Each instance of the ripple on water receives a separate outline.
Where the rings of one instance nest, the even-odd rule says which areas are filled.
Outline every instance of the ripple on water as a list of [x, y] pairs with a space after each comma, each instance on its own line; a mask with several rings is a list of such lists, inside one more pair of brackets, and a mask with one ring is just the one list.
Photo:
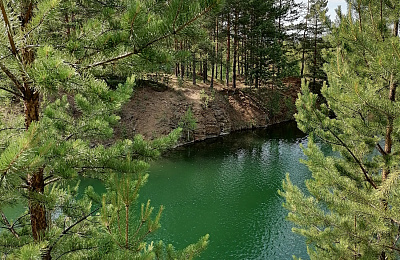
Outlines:
[[309, 175], [307, 168], [298, 161], [303, 155], [298, 143], [306, 143], [306, 139], [293, 129], [288, 136], [284, 131], [267, 130], [263, 132], [252, 132], [229, 136], [210, 142], [187, 147], [158, 162], [151, 168], [149, 182], [142, 190], [141, 198], [152, 198], [153, 205], [164, 205], [166, 209], [161, 220], [162, 228], [153, 239], [162, 238], [167, 243], [173, 243], [178, 249], [194, 242], [201, 236], [210, 233], [210, 243], [208, 248], [202, 255], [201, 259], [291, 259], [293, 254], [308, 260], [304, 240], [291, 232], [291, 224], [285, 220], [287, 213], [282, 207], [283, 200], [277, 193], [287, 172], [291, 173], [294, 184], [301, 184]]

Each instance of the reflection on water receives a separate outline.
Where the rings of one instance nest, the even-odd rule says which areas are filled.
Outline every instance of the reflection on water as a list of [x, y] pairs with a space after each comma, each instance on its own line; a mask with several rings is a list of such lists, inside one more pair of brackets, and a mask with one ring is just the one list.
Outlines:
[[291, 259], [293, 254], [308, 260], [304, 240], [291, 232], [291, 224], [284, 219], [288, 212], [282, 207], [283, 200], [277, 193], [287, 172], [290, 172], [292, 181], [303, 188], [305, 179], [311, 177], [308, 169], [298, 161], [304, 156], [299, 146], [300, 143], [306, 144], [306, 137], [296, 128], [294, 123], [285, 123], [267, 129], [238, 133], [181, 148], [153, 164], [151, 168], [149, 181], [141, 191], [141, 201], [151, 199], [153, 206], [165, 205], [165, 209], [161, 222], [162, 226], [152, 239], [162, 238], [165, 243], [171, 243], [178, 248], [194, 242], [206, 233], [210, 233], [210, 245], [202, 255], [201, 259]]

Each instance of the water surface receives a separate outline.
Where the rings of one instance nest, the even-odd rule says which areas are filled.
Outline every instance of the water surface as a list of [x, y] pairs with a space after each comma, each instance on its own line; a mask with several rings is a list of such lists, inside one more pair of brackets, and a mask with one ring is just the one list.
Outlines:
[[285, 174], [289, 171], [292, 182], [304, 188], [304, 180], [311, 176], [307, 168], [299, 162], [299, 158], [305, 158], [299, 146], [300, 143], [306, 144], [307, 140], [293, 122], [276, 125], [262, 130], [235, 133], [230, 135], [183, 147], [168, 154], [168, 156], [152, 164], [149, 180], [140, 193], [140, 198], [143, 202], [151, 198], [152, 205], [157, 208], [161, 205], [165, 206], [161, 222], [161, 227], [152, 239], [157, 240], [162, 238], [165, 243], [171, 243], [179, 249], [198, 240], [202, 235], [210, 234], [210, 243], [207, 250], [203, 253], [201, 259], [292, 259], [292, 254], [308, 260], [304, 238], [291, 232], [292, 225], [284, 219], [288, 212], [282, 207], [283, 199], [276, 193], [281, 187]]
[[[311, 176], [307, 168], [299, 162], [299, 158], [305, 158], [299, 146], [302, 142], [305, 146], [308, 140], [296, 127], [295, 122], [276, 125], [265, 129], [237, 133], [179, 148], [171, 152], [165, 157], [153, 163], [149, 171], [150, 175], [148, 183], [140, 191], [140, 201], [145, 202], [148, 198], [156, 209], [161, 205], [165, 206], [161, 221], [161, 228], [149, 239], [157, 241], [161, 239], [167, 244], [171, 243], [178, 249], [195, 242], [203, 235], [210, 234], [210, 243], [206, 251], [201, 255], [201, 259], [292, 259], [292, 254], [308, 260], [304, 238], [291, 232], [292, 224], [284, 219], [288, 212], [282, 207], [283, 199], [276, 193], [281, 187], [285, 174], [289, 172], [293, 183], [304, 188], [304, 180]], [[80, 190], [92, 184], [97, 192], [103, 192], [104, 188], [98, 180], [82, 179]], [[5, 211], [12, 218], [17, 213], [10, 209]]]

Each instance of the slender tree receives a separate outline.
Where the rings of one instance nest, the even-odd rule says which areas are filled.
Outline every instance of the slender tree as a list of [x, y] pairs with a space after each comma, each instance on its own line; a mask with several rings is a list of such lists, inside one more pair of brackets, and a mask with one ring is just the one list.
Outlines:
[[232, 69], [233, 67], [232, 76], [232, 87], [235, 88], [236, 88], [236, 84], [237, 72], [236, 70], [238, 61], [238, 25], [239, 16], [237, 8], [235, 8], [234, 11], [234, 41], [233, 60], [233, 64]]
[[230, 56], [231, 48], [230, 44], [231, 40], [231, 24], [230, 13], [228, 13], [227, 16], [227, 26], [226, 30], [227, 34], [227, 38], [226, 57], [226, 86], [229, 87], [229, 83], [230, 65]]
[[307, 38], [306, 38], [308, 31], [308, 20], [310, 5], [310, 0], [307, 0], [307, 11], [305, 16], [305, 20], [303, 32], [302, 45], [302, 52], [301, 65], [301, 69], [300, 76], [302, 79], [304, 75], [305, 61], [306, 47], [305, 49], [306, 41]]
[[308, 69], [308, 73], [305, 74], [303, 70], [303, 75], [312, 79], [311, 84], [312, 92], [319, 93], [323, 81], [327, 79], [326, 74], [323, 70], [323, 64], [325, 61], [322, 54], [323, 50], [329, 48], [329, 43], [322, 38], [329, 32], [329, 26], [330, 22], [325, 15], [327, 11], [327, 0], [309, 0], [309, 11], [306, 17], [307, 21], [307, 31], [304, 35], [302, 48], [305, 55], [305, 64]]

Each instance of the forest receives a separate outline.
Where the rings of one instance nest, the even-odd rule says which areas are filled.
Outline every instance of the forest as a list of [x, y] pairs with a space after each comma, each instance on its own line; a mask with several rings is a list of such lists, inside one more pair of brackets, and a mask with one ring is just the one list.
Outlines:
[[[204, 230], [197, 240], [176, 247], [167, 240], [153, 238], [163, 224], [164, 206], [155, 207], [148, 201], [139, 200], [140, 191], [149, 180], [149, 166], [181, 145], [242, 130], [263, 127], [292, 119], [308, 139], [301, 139], [302, 161], [310, 174], [303, 184], [296, 181], [296, 168], [290, 169], [273, 192], [285, 209], [282, 221], [290, 222], [292, 231], [302, 237], [309, 259], [398, 259], [400, 255], [400, 157], [400, 107], [397, 88], [400, 78], [399, 3], [395, 0], [347, 0], [347, 11], [336, 10], [336, 18], [327, 17], [327, 0], [307, 0], [302, 3], [292, 0], [62, 0], [0, 0], [0, 255], [2, 259], [191, 259], [203, 256], [214, 241], [212, 231]], [[80, 186], [86, 180], [98, 180], [105, 189], [100, 194], [92, 185]], [[246, 133], [239, 132], [235, 136], [237, 146]], [[156, 126], [146, 126], [156, 119]], [[164, 103], [173, 105], [167, 109]], [[267, 255], [267, 259], [278, 259]]]

